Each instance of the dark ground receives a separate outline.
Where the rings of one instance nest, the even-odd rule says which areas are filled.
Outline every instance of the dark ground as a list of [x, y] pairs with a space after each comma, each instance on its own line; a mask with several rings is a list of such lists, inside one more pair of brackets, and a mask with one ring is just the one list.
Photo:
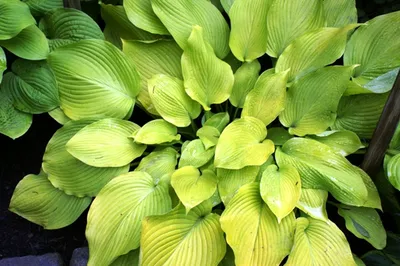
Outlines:
[[[72, 225], [63, 229], [51, 231], [45, 230], [38, 226], [8, 211], [9, 202], [14, 189], [18, 182], [26, 175], [31, 173], [35, 174], [39, 173], [42, 157], [47, 143], [56, 130], [60, 127], [53, 119], [46, 114], [35, 115], [32, 126], [26, 134], [20, 138], [14, 141], [0, 134], [0, 245], [0, 258], [29, 255], [36, 255], [51, 252], [59, 252], [63, 257], [66, 263], [71, 256], [73, 249], [87, 245], [84, 235], [85, 228], [86, 212]], [[357, 0], [357, 6], [359, 9], [360, 23], [379, 15], [400, 9], [400, 1], [396, 0]], [[363, 252], [365, 248], [369, 249], [365, 242], [351, 236], [349, 240], [353, 243], [352, 247], [356, 249], [356, 253]], [[137, 111], [134, 116], [138, 116]], [[91, 13], [89, 9], [87, 13]]]

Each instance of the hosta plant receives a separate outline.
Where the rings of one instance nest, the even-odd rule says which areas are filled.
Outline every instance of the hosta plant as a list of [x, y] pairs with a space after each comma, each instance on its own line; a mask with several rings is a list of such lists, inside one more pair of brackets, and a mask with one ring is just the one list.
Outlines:
[[[381, 200], [372, 178], [347, 159], [348, 155], [365, 151], [400, 66], [400, 12], [382, 15], [362, 24], [358, 23], [354, 0], [220, 0], [124, 0], [123, 5], [99, 3], [105, 26], [102, 32], [95, 21], [81, 11], [51, 5], [54, 1], [0, 0], [0, 35], [0, 45], [20, 58], [7, 63], [3, 55], [2, 70], [7, 69], [1, 83], [0, 132], [14, 138], [21, 136], [29, 127], [33, 114], [49, 112], [62, 126], [49, 141], [44, 154], [41, 173], [24, 177], [16, 187], [10, 205], [11, 211], [47, 229], [58, 229], [73, 223], [89, 205], [86, 234], [90, 254], [88, 265], [200, 265], [362, 265], [362, 261], [353, 254], [345, 235], [351, 234], [370, 243], [377, 250], [386, 246], [386, 232], [380, 219]], [[399, 133], [388, 151], [387, 173], [400, 170], [400, 161], [397, 154]], [[331, 219], [339, 219], [346, 225], [339, 228]], [[395, 186], [399, 184], [389, 173], [388, 178]]]

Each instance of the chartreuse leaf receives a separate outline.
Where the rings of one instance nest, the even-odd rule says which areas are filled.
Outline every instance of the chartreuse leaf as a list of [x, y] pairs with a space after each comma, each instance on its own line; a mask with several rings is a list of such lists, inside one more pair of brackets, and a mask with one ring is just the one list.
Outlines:
[[314, 139], [331, 147], [335, 151], [339, 154], [346, 156], [355, 152], [365, 146], [361, 142], [359, 138], [354, 132], [346, 130], [341, 131], [327, 131], [317, 135], [312, 135], [307, 137]]
[[282, 127], [274, 127], [268, 129], [268, 138], [273, 141], [275, 145], [280, 146], [293, 137], [294, 136], [290, 135], [286, 129]]
[[229, 203], [222, 215], [220, 220], [222, 228], [226, 234], [227, 242], [234, 252], [236, 265], [279, 265], [285, 256], [289, 254], [291, 248], [293, 243], [293, 235], [295, 223], [295, 217], [293, 213], [289, 215], [279, 223], [274, 215], [262, 199], [260, 195], [259, 182], [253, 182], [240, 188], [238, 192]]
[[45, 175], [35, 175], [31, 174], [24, 177], [18, 184], [15, 189], [10, 202], [9, 210], [32, 222], [42, 226], [46, 229], [57, 229], [65, 227], [73, 223], [91, 203], [91, 197], [86, 197], [80, 198], [68, 195], [54, 187], [52, 185], [46, 177]]
[[178, 205], [175, 209], [165, 215], [153, 216], [149, 216], [144, 219], [142, 225], [142, 235], [140, 245], [140, 265], [152, 265], [156, 266], [167, 265], [194, 265], [203, 266], [218, 265], [224, 256], [226, 251], [226, 243], [219, 222], [220, 218], [218, 214], [210, 213], [212, 207], [211, 203], [206, 202], [192, 209], [187, 215], [182, 205]]
[[295, 207], [300, 197], [301, 189], [301, 184], [300, 175], [294, 167], [289, 165], [284, 165], [278, 168], [275, 164], [268, 166], [263, 172], [260, 184], [260, 193], [262, 198], [277, 218], [279, 223], [285, 217], [291, 213]]
[[90, 250], [88, 265], [109, 265], [118, 257], [138, 248], [140, 244], [141, 229], [142, 219], [150, 215], [156, 215], [168, 212], [171, 208], [171, 200], [168, 191], [168, 184], [164, 182], [155, 183], [152, 177], [148, 174], [144, 172], [135, 171], [116, 177], [103, 188], [93, 202], [89, 211], [86, 232], [86, 236]]
[[39, 21], [39, 28], [42, 30], [49, 40], [49, 45], [51, 51], [61, 46], [65, 45], [85, 39], [104, 39], [104, 36], [98, 24], [89, 16], [83, 12], [76, 9], [71, 9], [59, 8], [61, 9], [56, 9], [49, 12]]
[[317, 0], [301, 0], [295, 1], [275, 0], [268, 3], [272, 2], [268, 15], [266, 18], [266, 27], [264, 26], [267, 36], [265, 43], [267, 44], [266, 53], [272, 57], [278, 58], [289, 44], [294, 40], [304, 34], [320, 27], [324, 27], [325, 23], [325, 17], [323, 11], [323, 5], [321, 1]]
[[139, 77], [132, 62], [120, 51], [110, 43], [100, 40], [82, 40], [82, 41], [58, 48], [50, 54], [47, 60], [55, 74], [58, 85], [60, 96], [60, 105], [66, 115], [72, 119], [77, 120], [82, 118], [107, 117], [124, 118], [131, 109], [135, 102], [135, 98], [139, 91]]
[[382, 224], [380, 217], [377, 211], [371, 208], [359, 207], [354, 207], [341, 204], [338, 207], [338, 211], [339, 215], [345, 219], [346, 228], [356, 236], [367, 241], [377, 249], [383, 249], [386, 245], [386, 233], [385, 229]]
[[335, 224], [331, 221], [325, 222], [311, 218], [299, 217], [296, 221], [296, 228], [294, 238], [294, 244], [289, 256], [287, 263], [285, 265], [289, 266], [294, 265], [325, 265], [329, 266], [342, 265], [356, 266], [348, 243], [345, 236]]
[[127, 41], [123, 40], [123, 52], [133, 60], [141, 78], [141, 90], [138, 96], [139, 103], [149, 112], [156, 115], [158, 114], [149, 96], [148, 82], [155, 74], [163, 74], [182, 79], [181, 58], [183, 52], [177, 44], [172, 40], [144, 41]]
[[308, 215], [315, 219], [327, 222], [328, 221], [328, 217], [326, 209], [326, 204], [328, 196], [328, 192], [324, 190], [314, 189], [309, 189], [301, 188], [301, 195], [296, 205], [297, 208], [304, 212]]
[[383, 94], [368, 94], [347, 96], [342, 98], [339, 103], [335, 123], [330, 127], [334, 130], [347, 130], [352, 131], [357, 134], [361, 138], [371, 138], [384, 106], [388, 97], [388, 93]]
[[140, 129], [139, 126], [132, 122], [119, 119], [107, 118], [98, 121], [86, 126], [77, 133], [67, 142], [66, 147], [68, 152], [81, 161], [91, 166], [100, 167], [122, 167], [128, 164], [136, 158], [140, 157], [143, 153], [147, 146], [145, 145], [134, 143], [132, 139], [129, 138], [132, 133]]
[[186, 1], [188, 0], [151, 0], [153, 10], [171, 34], [180, 47], [185, 50], [187, 45], [192, 46], [191, 42], [195, 40], [189, 38], [192, 32], [192, 26], [197, 25], [204, 29], [204, 42], [209, 43], [218, 57], [223, 59], [229, 52], [229, 47], [228, 43], [229, 39], [229, 28], [227, 23], [218, 9], [210, 2], [206, 0]]
[[133, 137], [136, 143], [151, 145], [166, 143], [175, 141], [179, 141], [181, 136], [177, 132], [177, 128], [173, 125], [169, 123], [162, 119], [157, 119], [151, 121], [147, 123], [136, 131], [132, 133], [132, 137]]
[[398, 190], [400, 190], [400, 153], [392, 157], [388, 162], [386, 171], [387, 177], [390, 183]]
[[223, 8], [228, 15], [230, 10], [230, 9], [233, 4], [235, 0], [220, 0], [221, 4], [223, 7]]
[[138, 248], [139, 249], [132, 250], [126, 254], [120, 256], [111, 263], [110, 266], [139, 266], [139, 261], [140, 249]]
[[230, 170], [221, 168], [217, 168], [218, 184], [218, 189], [221, 199], [226, 207], [230, 201], [240, 188], [244, 185], [255, 181], [260, 168], [261, 167], [255, 166], [248, 166], [238, 170]]
[[229, 100], [232, 105], [236, 107], [243, 108], [245, 101], [247, 95], [254, 87], [258, 78], [261, 67], [260, 63], [256, 60], [250, 62], [246, 62], [241, 65], [236, 71], [234, 75], [234, 83], [231, 94]]
[[3, 75], [3, 73], [7, 68], [7, 61], [6, 56], [4, 51], [0, 46], [0, 83], [1, 83]]
[[157, 34], [169, 35], [169, 32], [154, 12], [152, 6], [152, 0], [143, 0], [139, 1], [135, 0], [126, 0], [122, 3], [126, 11], [127, 16], [131, 23], [132, 23], [139, 28], [152, 33]]
[[265, 126], [261, 120], [253, 117], [244, 117], [234, 121], [225, 128], [220, 137], [216, 147], [214, 164], [216, 168], [235, 169], [240, 169], [246, 166], [258, 166], [263, 164], [274, 151], [274, 145], [272, 141], [265, 139], [267, 135], [267, 131]]
[[279, 57], [276, 64], [276, 73], [290, 69], [288, 81], [292, 81], [307, 73], [332, 63], [342, 56], [345, 49], [347, 37], [349, 32], [359, 25], [357, 24], [352, 24], [339, 28], [320, 28], [306, 33], [293, 41], [283, 52]]
[[[397, 52], [400, 48], [400, 11], [399, 11], [376, 17], [360, 27], [352, 36], [346, 47], [346, 51], [344, 55], [344, 64], [346, 65], [361, 64], [356, 70], [353, 80], [358, 85], [363, 86], [375, 79], [387, 73], [400, 66], [400, 54]], [[387, 85], [387, 91], [391, 88], [390, 84]]]
[[201, 111], [201, 106], [189, 97], [185, 92], [183, 81], [174, 77], [162, 74], [159, 74], [152, 77], [148, 82], [148, 90], [151, 101], [158, 113], [167, 121], [179, 127], [186, 127], [190, 125], [192, 120], [198, 117]]
[[212, 147], [213, 147], [217, 144], [220, 133], [218, 129], [214, 127], [210, 126], [203, 126], [203, 127], [199, 129], [196, 133], [196, 136], [198, 136], [204, 145], [205, 149], [207, 150]]
[[337, 154], [333, 149], [326, 145], [315, 140], [302, 138], [293, 138], [288, 141], [280, 148], [276, 151], [275, 155], [278, 165], [284, 165], [288, 164], [294, 166], [298, 171], [301, 177], [302, 187], [305, 188], [322, 189], [328, 191], [339, 201], [348, 205], [357, 206], [374, 205], [369, 207], [380, 208], [380, 201], [369, 202], [369, 190], [363, 179], [366, 178], [370, 179], [367, 174], [364, 178], [361, 170], [354, 166], [345, 158], [341, 155]]
[[212, 170], [205, 170], [201, 172], [193, 166], [186, 166], [177, 170], [172, 174], [171, 179], [171, 184], [178, 196], [181, 201], [185, 207], [187, 213], [192, 209], [204, 201], [210, 198], [215, 192], [217, 188], [217, 177]]
[[27, 27], [36, 23], [30, 12], [28, 5], [18, 0], [0, 0], [0, 18], [1, 16], [0, 25], [0, 40], [4, 40], [11, 39]]
[[54, 9], [60, 8], [64, 8], [62, 0], [23, 0], [29, 7], [31, 12], [33, 16], [37, 17], [41, 16]]
[[[284, 126], [289, 127], [289, 133], [293, 135], [303, 136], [307, 134], [317, 134], [321, 133], [334, 123], [339, 102], [346, 88], [347, 83], [352, 74], [353, 67], [332, 66], [323, 68], [311, 73], [307, 74], [293, 83], [287, 93], [287, 100], [284, 111], [280, 114], [279, 119]], [[324, 84], [324, 89], [321, 89], [321, 84]]]
[[326, 27], [343, 27], [349, 24], [357, 23], [357, 12], [355, 0], [325, 0], [322, 2], [324, 10], [327, 23]]
[[15, 36], [11, 39], [5, 40], [0, 40], [0, 45], [19, 57], [26, 59], [33, 60], [41, 60], [46, 58], [49, 52], [49, 44], [46, 37], [40, 29], [35, 25], [30, 25]]
[[400, 150], [400, 120], [397, 125], [397, 127], [394, 133], [391, 141], [389, 145], [390, 150], [391, 149], [395, 149]]
[[229, 11], [229, 16], [231, 24], [231, 29], [229, 43], [232, 53], [241, 61], [245, 61], [250, 62], [265, 54], [267, 43], [267, 29], [266, 24], [268, 11], [273, 0], [235, 0]]
[[57, 84], [53, 72], [45, 61], [31, 61], [19, 59], [13, 62], [12, 67], [13, 74], [10, 76], [12, 89], [11, 90], [14, 106], [18, 109], [25, 112], [36, 114], [50, 111], [59, 106], [59, 100]]
[[225, 127], [229, 124], [230, 120], [229, 114], [226, 112], [221, 112], [223, 113], [218, 113], [213, 115], [205, 121], [204, 126], [210, 126], [215, 128], [218, 129], [219, 132], [222, 132]]
[[62, 108], [57, 107], [49, 112], [48, 113], [50, 116], [60, 124], [63, 125], [71, 120], [71, 119], [67, 117], [61, 109]]
[[374, 182], [371, 179], [368, 174], [361, 169], [356, 166], [353, 166], [354, 170], [356, 170], [361, 176], [366, 187], [368, 192], [368, 196], [367, 200], [364, 204], [363, 207], [367, 207], [380, 209], [382, 211], [380, 196]]
[[216, 149], [212, 148], [207, 150], [206, 149], [204, 145], [200, 139], [196, 139], [191, 141], [184, 147], [182, 147], [182, 152], [181, 157], [179, 163], [179, 168], [181, 168], [185, 166], [192, 166], [196, 168], [198, 168], [204, 165], [211, 160], [214, 155]]
[[354, 262], [355, 262], [357, 266], [366, 266], [364, 262], [358, 257], [353, 253], [352, 255], [353, 255]]
[[277, 118], [285, 106], [286, 98], [286, 84], [288, 76], [288, 71], [283, 71], [275, 74], [270, 71], [265, 71], [258, 79], [254, 87], [254, 89], [249, 92], [245, 100], [242, 112], [242, 117], [249, 116], [255, 117], [263, 121], [265, 125], [268, 125]]
[[198, 26], [194, 26], [183, 53], [181, 62], [182, 64], [182, 71], [184, 79], [185, 92], [194, 100], [200, 103], [207, 112], [211, 109], [210, 105], [222, 103], [229, 98], [234, 82], [234, 76], [230, 66], [215, 55], [213, 49], [203, 36], [203, 29]]
[[48, 175], [49, 180], [55, 187], [60, 189], [70, 195], [74, 195], [79, 197], [88, 196], [96, 196], [103, 186], [109, 182], [114, 177], [129, 171], [129, 164], [119, 167], [106, 168], [108, 167], [97, 168], [87, 165], [71, 155], [67, 150], [66, 147], [67, 142], [78, 132], [83, 128], [92, 123], [94, 121], [88, 120], [81, 120], [79, 121], [72, 121], [68, 122], [54, 134], [47, 145], [43, 158], [42, 168]]
[[13, 139], [15, 139], [23, 135], [27, 132], [30, 127], [32, 123], [32, 115], [20, 111], [16, 109], [13, 105], [13, 101], [11, 92], [12, 88], [12, 76], [13, 74], [9, 72], [4, 75], [1, 83], [0, 90], [0, 133], [5, 135]]
[[166, 177], [170, 178], [170, 176], [175, 170], [177, 164], [177, 160], [179, 156], [178, 152], [174, 149], [170, 147], [167, 147], [162, 149], [156, 150], [152, 152], [141, 160], [138, 166], [134, 171], [140, 171], [148, 173], [152, 176], [156, 183], [163, 178]]

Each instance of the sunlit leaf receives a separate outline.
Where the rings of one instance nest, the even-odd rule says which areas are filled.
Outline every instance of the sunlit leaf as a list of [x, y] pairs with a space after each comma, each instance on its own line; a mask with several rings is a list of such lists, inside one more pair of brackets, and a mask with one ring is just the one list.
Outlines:
[[262, 199], [260, 194], [258, 181], [243, 186], [228, 204], [221, 217], [221, 224], [222, 228], [226, 234], [227, 242], [233, 250], [235, 255], [235, 265], [241, 266], [248, 265], [278, 265], [283, 259], [289, 253], [293, 243], [293, 235], [295, 223], [295, 217], [293, 213], [285, 218], [279, 223], [274, 215]]
[[54, 109], [49, 112], [49, 115], [60, 124], [63, 125], [71, 120], [71, 119], [67, 117], [61, 109], [62, 108], [58, 108], [60, 107]]
[[215, 128], [220, 132], [222, 132], [225, 127], [229, 124], [230, 120], [229, 114], [226, 112], [222, 112], [213, 115], [205, 121], [204, 126], [210, 126]]
[[175, 141], [179, 141], [181, 136], [177, 132], [177, 128], [173, 125], [169, 123], [162, 119], [157, 119], [149, 122], [144, 125], [139, 129], [133, 132], [132, 136], [136, 143], [146, 144], [149, 145], [153, 145], [172, 142]]
[[41, 16], [54, 9], [61, 8], [63, 8], [63, 0], [23, 0], [29, 7], [32, 14], [32, 15], [36, 17]]
[[89, 197], [80, 198], [68, 195], [54, 187], [44, 175], [35, 175], [31, 174], [26, 176], [20, 181], [16, 187], [10, 202], [9, 210], [32, 222], [42, 226], [46, 229], [57, 229], [65, 227], [73, 223], [91, 203], [91, 198]]
[[204, 145], [200, 139], [196, 139], [191, 141], [185, 146], [187, 147], [182, 148], [182, 152], [181, 157], [179, 163], [179, 168], [181, 168], [185, 166], [192, 166], [196, 168], [198, 168], [204, 165], [211, 160], [214, 155], [215, 151], [215, 147], [207, 150], [206, 149]]
[[343, 131], [327, 131], [322, 133], [318, 135], [312, 135], [308, 137], [316, 140], [329, 146], [339, 154], [346, 156], [355, 152], [365, 146], [361, 142], [358, 136], [352, 131], [345, 130]]
[[228, 15], [230, 10], [230, 9], [233, 4], [235, 0], [220, 0], [221, 4], [223, 7], [223, 8]]
[[357, 17], [356, 0], [325, 0], [322, 2], [328, 27], [343, 27], [349, 24], [357, 23]]
[[28, 5], [18, 0], [0, 0], [0, 17], [2, 18], [0, 22], [0, 40], [5, 40], [10, 39], [15, 36], [27, 27], [36, 23], [35, 20], [31, 14]]
[[244, 117], [233, 122], [225, 128], [220, 137], [216, 147], [214, 165], [219, 168], [232, 169], [240, 169], [246, 166], [258, 166], [264, 163], [274, 151], [274, 145], [272, 141], [265, 139], [267, 135], [267, 131], [265, 126], [261, 120], [251, 117]]
[[398, 190], [400, 190], [400, 153], [394, 156], [388, 161], [386, 173], [388, 179], [391, 184]]
[[132, 250], [126, 254], [120, 256], [111, 263], [110, 266], [139, 266], [139, 259], [140, 249], [138, 248], [139, 249]]
[[88, 265], [110, 265], [118, 256], [123, 255], [139, 247], [140, 243], [142, 219], [150, 215], [162, 214], [168, 212], [171, 208], [171, 201], [168, 192], [168, 184], [163, 182], [155, 183], [152, 177], [146, 173], [135, 171], [116, 177], [103, 188], [93, 202], [89, 211], [86, 232], [86, 236], [90, 250]]
[[286, 129], [282, 127], [273, 127], [268, 129], [268, 138], [272, 141], [273, 141], [276, 146], [280, 146], [293, 137], [294, 136], [290, 135]]
[[215, 146], [217, 144], [220, 133], [218, 129], [214, 127], [210, 126], [203, 126], [203, 127], [199, 129], [196, 133], [196, 137], [197, 135], [203, 143], [206, 150], [210, 148]]
[[328, 222], [328, 217], [326, 209], [326, 204], [328, 196], [328, 192], [324, 190], [314, 189], [309, 189], [301, 188], [301, 194], [300, 198], [295, 206], [313, 218], [323, 221]]

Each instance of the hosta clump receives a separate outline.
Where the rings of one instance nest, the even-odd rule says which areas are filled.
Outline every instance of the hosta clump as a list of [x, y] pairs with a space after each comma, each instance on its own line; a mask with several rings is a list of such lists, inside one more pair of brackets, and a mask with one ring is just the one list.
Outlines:
[[[106, 25], [103, 34], [93, 20], [80, 11], [47, 6], [46, 12], [37, 14], [39, 8], [31, 3], [31, 11], [40, 21], [37, 27], [27, 5], [16, 0], [0, 1], [0, 5], [16, 12], [24, 19], [17, 25], [0, 24], [0, 45], [21, 58], [14, 62], [1, 83], [0, 132], [16, 139], [29, 128], [33, 114], [47, 112], [63, 125], [50, 140], [43, 157], [42, 170], [38, 175], [28, 175], [17, 186], [11, 201], [10, 210], [48, 229], [57, 229], [72, 223], [90, 204], [86, 232], [90, 253], [88, 265], [246, 265], [355, 265], [361, 261], [354, 256], [343, 232], [331, 219], [338, 214], [327, 211], [326, 204], [330, 203], [344, 219], [347, 230], [379, 250], [386, 246], [386, 233], [376, 209], [381, 209], [381, 201], [374, 183], [366, 173], [348, 160], [346, 156], [363, 150], [368, 144], [400, 65], [400, 11], [381, 16], [358, 25], [354, 0], [337, 1], [237, 0], [233, 1], [181, 0], [125, 0], [122, 7], [101, 3], [101, 13]], [[29, 50], [19, 53], [18, 35], [31, 28], [46, 43], [43, 57], [32, 58], [40, 53]], [[385, 165], [388, 179], [398, 190], [400, 162], [397, 156], [399, 134], [395, 133]], [[148, 121], [139, 120], [134, 109], [139, 107], [148, 113]], [[270, 60], [274, 63], [269, 69], [265, 67]], [[41, 42], [31, 41], [34, 48]], [[13, 17], [10, 11], [1, 15]], [[230, 27], [223, 15], [229, 17]]]

